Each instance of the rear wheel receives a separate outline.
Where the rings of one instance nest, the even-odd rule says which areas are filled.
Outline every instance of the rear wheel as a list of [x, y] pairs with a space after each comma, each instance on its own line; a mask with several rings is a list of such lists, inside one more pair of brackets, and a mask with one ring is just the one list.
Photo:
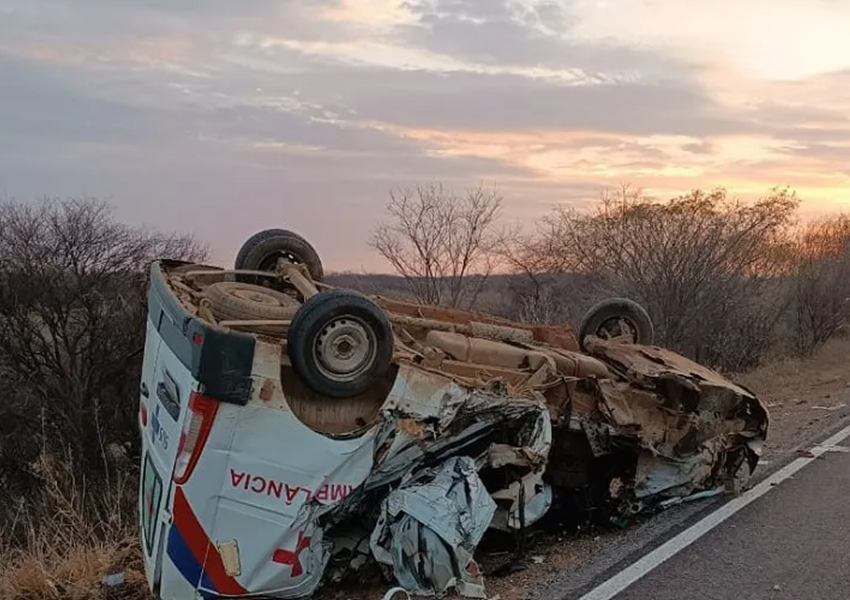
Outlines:
[[295, 264], [302, 264], [306, 267], [314, 281], [322, 281], [324, 274], [322, 263], [314, 247], [305, 239], [296, 233], [281, 229], [269, 229], [258, 232], [245, 241], [237, 255], [235, 263], [235, 269], [242, 270], [275, 271], [280, 258]]
[[582, 350], [586, 350], [585, 341], [588, 336], [593, 336], [608, 340], [613, 340], [642, 345], [651, 345], [654, 340], [654, 327], [650, 317], [644, 308], [636, 302], [627, 298], [612, 298], [600, 302], [591, 308], [585, 315], [579, 327], [579, 343]]
[[307, 300], [292, 319], [288, 334], [288, 354], [295, 373], [311, 388], [319, 394], [333, 398], [348, 398], [359, 395], [374, 385], [390, 371], [393, 354], [393, 334], [390, 322], [381, 308], [363, 295], [351, 291], [335, 289], [323, 291]]

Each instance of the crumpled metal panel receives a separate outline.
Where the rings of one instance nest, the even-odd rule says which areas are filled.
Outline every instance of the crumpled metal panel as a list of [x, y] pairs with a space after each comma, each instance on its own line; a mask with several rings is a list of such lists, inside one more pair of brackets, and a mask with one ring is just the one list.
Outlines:
[[[453, 587], [465, 597], [483, 597], [483, 585], [472, 555], [486, 528], [509, 530], [531, 525], [545, 515], [553, 503], [553, 488], [543, 478], [552, 456], [553, 436], [575, 435], [574, 427], [553, 431], [552, 417], [544, 401], [512, 398], [505, 388], [461, 385], [451, 377], [410, 364], [401, 364], [397, 381], [383, 409], [373, 435], [374, 467], [361, 485], [336, 506], [305, 505], [300, 516], [304, 522], [318, 523], [332, 541], [338, 523], [360, 521], [376, 506], [381, 506], [370, 540], [372, 558], [391, 569], [397, 582], [412, 595], [441, 595]], [[593, 340], [589, 350], [610, 367], [612, 377], [585, 379], [585, 390], [595, 405], [578, 414], [591, 456], [601, 457], [633, 446], [633, 475], [615, 480], [620, 516], [629, 516], [651, 506], [717, 486], [725, 471], [734, 472], [740, 463], [734, 459], [743, 453], [753, 468], [767, 427], [767, 412], [755, 396], [716, 373], [669, 351], [641, 346], [615, 344]], [[503, 489], [485, 489], [479, 472], [519, 468]]]
[[[518, 434], [517, 441], [523, 446], [512, 446], [505, 444], [491, 444], [486, 453], [477, 459], [477, 467], [479, 471], [485, 467], [497, 469], [510, 465], [530, 469], [528, 473], [513, 481], [505, 488], [492, 492], [492, 497], [507, 504], [509, 508], [505, 510], [500, 507], [489, 526], [503, 531], [518, 530], [533, 524], [540, 520], [549, 510], [553, 501], [553, 491], [550, 485], [543, 480], [553, 439], [551, 419], [548, 410], [540, 405], [537, 419], [529, 422]], [[527, 406], [530, 402], [523, 401]]]
[[389, 495], [382, 504], [382, 511], [371, 537], [371, 549], [376, 559], [381, 563], [392, 567], [395, 578], [409, 593], [442, 597], [452, 587], [466, 597], [485, 598], [483, 579], [473, 558], [474, 551], [490, 524], [495, 512], [496, 504], [479, 478], [474, 461], [467, 457], [451, 457], [433, 469], [424, 470]]
[[639, 456], [634, 484], [634, 496], [639, 499], [662, 494], [666, 497], [683, 497], [689, 495], [712, 477], [718, 454], [722, 449], [722, 441], [714, 440], [701, 448], [700, 451], [689, 456], [672, 460], [643, 451]]
[[[373, 508], [380, 505], [384, 525], [375, 526], [371, 546], [373, 558], [392, 568], [395, 578], [414, 595], [453, 586], [469, 597], [479, 597], [480, 575], [468, 560], [488, 526], [508, 529], [531, 525], [545, 514], [552, 502], [552, 488], [542, 482], [553, 434], [548, 410], [542, 401], [512, 399], [495, 391], [462, 387], [447, 377], [403, 364], [372, 437], [374, 460], [371, 472], [360, 485], [333, 507], [313, 501], [302, 506], [293, 528], [314, 525], [324, 531], [328, 555], [339, 549], [339, 544], [333, 544], [340, 526], [368, 522]], [[427, 547], [421, 566], [428, 575], [408, 573], [396, 546], [389, 539], [411, 539], [415, 533]], [[510, 467], [526, 473], [503, 489], [487, 490], [476, 473], [484, 469], [504, 469]], [[474, 569], [460, 572], [446, 570], [446, 565], [469, 565]], [[507, 500], [508, 508], [497, 507], [496, 498]], [[448, 479], [456, 482], [450, 494], [445, 491]], [[438, 490], [439, 505], [433, 504], [433, 491]], [[458, 472], [463, 474], [463, 486], [456, 480]]]
[[511, 507], [507, 510], [498, 510], [491, 523], [492, 528], [504, 531], [518, 530], [531, 525], [542, 519], [551, 507], [553, 502], [553, 491], [551, 485], [542, 481], [542, 472], [532, 472], [511, 483], [508, 487], [492, 493], [492, 499], [507, 501]]
[[637, 499], [682, 497], [717, 484], [724, 477], [732, 477], [740, 464], [739, 457], [748, 461], [751, 472], [755, 468], [768, 427], [769, 417], [766, 408], [751, 392], [698, 363], [663, 348], [614, 343], [591, 338], [588, 343], [589, 351], [608, 364], [621, 380], [604, 379], [593, 382], [598, 398], [598, 406], [612, 435], [631, 441], [640, 448], [633, 483], [633, 495]]

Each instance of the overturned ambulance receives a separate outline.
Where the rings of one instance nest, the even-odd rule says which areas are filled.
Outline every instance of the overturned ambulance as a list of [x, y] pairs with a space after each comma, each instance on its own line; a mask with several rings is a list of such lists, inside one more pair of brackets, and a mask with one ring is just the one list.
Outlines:
[[139, 502], [143, 550], [149, 587], [160, 600], [245, 597], [309, 598], [340, 570], [375, 561], [408, 593], [436, 596], [455, 591], [466, 597], [487, 597], [474, 550], [488, 531], [518, 532], [534, 525], [557, 505], [609, 519], [621, 519], [677, 498], [738, 483], [755, 468], [769, 423], [766, 409], [750, 391], [675, 353], [652, 346], [652, 324], [641, 307], [623, 298], [600, 303], [586, 315], [577, 339], [570, 328], [522, 324], [482, 314], [414, 304], [327, 286], [318, 254], [302, 236], [274, 228], [254, 235], [241, 247], [234, 270], [163, 260], [151, 265], [147, 331], [139, 411], [143, 448]]

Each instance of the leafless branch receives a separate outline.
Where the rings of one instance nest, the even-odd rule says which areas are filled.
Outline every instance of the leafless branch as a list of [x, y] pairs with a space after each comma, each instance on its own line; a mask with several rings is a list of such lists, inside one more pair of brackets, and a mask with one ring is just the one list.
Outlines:
[[391, 192], [387, 208], [389, 221], [376, 226], [370, 245], [379, 252], [407, 282], [413, 295], [419, 302], [469, 308], [474, 305], [484, 284], [494, 269], [494, 226], [500, 215], [502, 198], [497, 191], [478, 187], [460, 196], [438, 184], [429, 184], [410, 189]]

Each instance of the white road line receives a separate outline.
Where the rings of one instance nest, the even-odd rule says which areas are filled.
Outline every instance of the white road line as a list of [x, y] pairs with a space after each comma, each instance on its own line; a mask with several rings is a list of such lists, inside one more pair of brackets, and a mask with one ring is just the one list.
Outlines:
[[850, 436], [850, 425], [810, 450], [812, 457], [804, 457], [798, 458], [757, 485], [722, 506], [717, 510], [663, 544], [608, 580], [584, 595], [578, 600], [610, 600], [618, 594], [724, 521], [769, 491], [780, 483], [788, 479], [818, 457]]

